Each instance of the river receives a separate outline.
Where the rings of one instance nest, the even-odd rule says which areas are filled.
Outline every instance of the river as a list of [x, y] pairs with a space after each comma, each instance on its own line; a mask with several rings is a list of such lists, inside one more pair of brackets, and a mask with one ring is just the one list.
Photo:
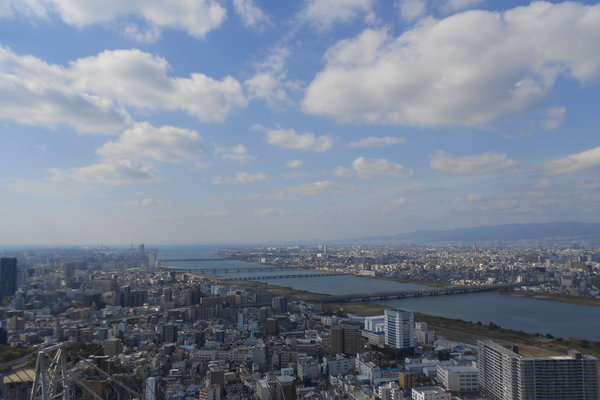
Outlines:
[[[402, 308], [433, 315], [484, 323], [492, 322], [502, 327], [534, 333], [550, 334], [556, 337], [568, 338], [572, 336], [600, 342], [600, 307], [565, 303], [521, 297], [506, 296], [495, 292], [483, 292], [472, 294], [426, 297], [398, 300], [379, 301], [378, 303], [394, 308]], [[260, 280], [260, 282], [323, 294], [335, 295], [398, 290], [407, 290], [425, 287], [420, 285], [373, 279], [355, 276], [326, 276], [318, 277]], [[160, 250], [158, 258], [214, 258], [215, 247], [184, 246], [171, 246]], [[186, 269], [202, 268], [253, 267], [264, 267], [264, 265], [244, 262], [237, 260], [215, 261], [168, 263]], [[252, 273], [221, 274], [228, 277], [260, 275], [276, 275], [282, 272], [258, 272]], [[300, 274], [302, 270], [299, 270], [293, 274]], [[304, 270], [307, 274], [312, 271]]]

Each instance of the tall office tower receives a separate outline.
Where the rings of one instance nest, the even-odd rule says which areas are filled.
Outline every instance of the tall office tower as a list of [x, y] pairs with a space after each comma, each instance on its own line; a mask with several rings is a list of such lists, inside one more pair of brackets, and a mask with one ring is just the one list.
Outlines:
[[0, 258], [0, 300], [6, 297], [13, 296], [17, 289], [17, 258]]
[[160, 392], [159, 379], [161, 378], [157, 377], [150, 377], [146, 379], [145, 394], [145, 399], [148, 400], [160, 400], [162, 396], [159, 396]]
[[173, 343], [177, 341], [178, 334], [177, 325], [163, 325], [162, 330], [162, 339], [163, 343]]
[[414, 325], [414, 315], [412, 311], [400, 310], [389, 310], [385, 309], [385, 345], [400, 350], [413, 350], [416, 346], [416, 339]]
[[272, 300], [272, 308], [277, 312], [286, 313], [288, 310], [287, 297], [283, 296], [279, 296], [281, 297], [274, 297]]
[[519, 353], [518, 348], [508, 349], [492, 341], [478, 341], [478, 358], [477, 367], [479, 371], [479, 384], [483, 394], [494, 400], [598, 400], [599, 393], [597, 372], [598, 364], [598, 359], [574, 351], [562, 356], [531, 356]]
[[148, 264], [149, 268], [155, 268], [157, 263], [157, 253], [155, 252], [149, 252], [147, 256], [148, 260]]
[[351, 356], [357, 356], [355, 355], [364, 351], [364, 340], [358, 326], [352, 325], [338, 325], [330, 328], [331, 350], [332, 354], [338, 354], [342, 353]]

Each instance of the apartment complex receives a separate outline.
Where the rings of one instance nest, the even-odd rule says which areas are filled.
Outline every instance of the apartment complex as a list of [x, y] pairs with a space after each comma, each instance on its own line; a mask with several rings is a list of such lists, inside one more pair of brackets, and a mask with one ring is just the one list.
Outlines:
[[500, 400], [598, 400], [598, 359], [576, 352], [571, 352], [567, 355], [553, 356], [538, 356], [522, 355], [516, 347], [509, 349], [491, 341], [478, 341], [478, 360], [479, 382], [482, 392], [491, 399]]

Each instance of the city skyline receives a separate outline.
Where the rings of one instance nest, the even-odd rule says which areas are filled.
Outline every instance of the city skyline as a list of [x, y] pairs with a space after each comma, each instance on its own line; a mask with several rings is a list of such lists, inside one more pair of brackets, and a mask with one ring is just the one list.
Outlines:
[[373, 0], [311, 0], [273, 3], [255, 0], [172, 2], [155, 0], [140, 8], [131, 1], [105, 1], [100, 9], [91, 3], [66, 0], [4, 1], [0, 7], [0, 156], [4, 163], [0, 183], [0, 215], [6, 228], [0, 235], [0, 244], [165, 243], [216, 243], [343, 239], [509, 223], [567, 221], [600, 222], [600, 148], [597, 140], [600, 64], [597, 56], [600, 39], [600, 5], [592, 1], [570, 2], [467, 0], [377, 2]]

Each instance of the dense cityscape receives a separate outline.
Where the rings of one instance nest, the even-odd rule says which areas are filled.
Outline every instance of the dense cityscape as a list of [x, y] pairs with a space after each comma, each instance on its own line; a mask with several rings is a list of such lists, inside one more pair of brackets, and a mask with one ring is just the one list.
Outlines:
[[[349, 275], [367, 279], [430, 283], [436, 287], [480, 287], [493, 284], [512, 284], [506, 287], [532, 295], [543, 293], [570, 302], [599, 300], [600, 268], [598, 249], [511, 247], [497, 248], [455, 244], [407, 248], [384, 246], [287, 246], [219, 250], [221, 262], [213, 268], [176, 268], [159, 259], [160, 249], [132, 248], [67, 248], [3, 251], [0, 272], [3, 301], [0, 334], [3, 382], [0, 392], [3, 399], [21, 400], [65, 393], [84, 399], [358, 399], [362, 400], [431, 399], [598, 399], [598, 346], [581, 347], [582, 342], [554, 338], [531, 345], [526, 332], [521, 339], [506, 341], [497, 325], [484, 326], [488, 330], [476, 339], [460, 328], [446, 337], [437, 330], [436, 321], [428, 323], [410, 310], [388, 307], [353, 309], [351, 303], [329, 303], [318, 293], [297, 292], [292, 289], [238, 275], [263, 275], [312, 276]], [[227, 266], [233, 259], [246, 261], [248, 269]], [[563, 352], [548, 346], [550, 342], [563, 344]], [[395, 294], [402, 296], [413, 292], [404, 290]]]

